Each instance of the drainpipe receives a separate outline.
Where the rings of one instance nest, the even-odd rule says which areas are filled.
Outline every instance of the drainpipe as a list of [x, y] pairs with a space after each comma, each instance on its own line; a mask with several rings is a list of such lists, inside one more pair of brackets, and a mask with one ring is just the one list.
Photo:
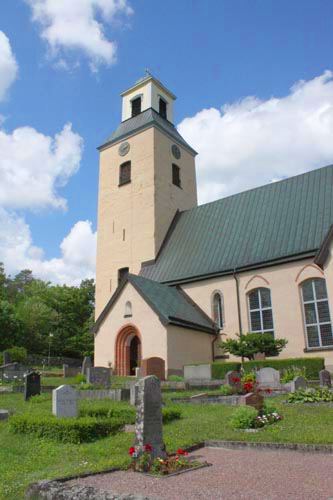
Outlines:
[[219, 333], [216, 333], [216, 335], [212, 342], [212, 360], [214, 363], [215, 359], [215, 352], [214, 347], [215, 343], [219, 338]]
[[239, 331], [241, 337], [243, 333], [242, 330], [241, 310], [240, 304], [239, 285], [238, 275], [236, 273], [236, 268], [234, 268], [233, 275], [234, 278], [236, 283], [236, 289], [237, 303], [238, 315]]

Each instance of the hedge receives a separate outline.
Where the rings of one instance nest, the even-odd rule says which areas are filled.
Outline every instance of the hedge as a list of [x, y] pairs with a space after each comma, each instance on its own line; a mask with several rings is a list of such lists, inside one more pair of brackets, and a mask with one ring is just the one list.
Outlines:
[[[320, 370], [324, 369], [325, 365], [325, 359], [319, 357], [317, 358], [298, 358], [276, 359], [268, 359], [260, 361], [245, 361], [243, 364], [243, 368], [246, 373], [261, 367], [271, 367], [281, 371], [288, 368], [293, 367], [305, 368], [307, 377], [309, 379], [318, 379]], [[212, 379], [223, 379], [228, 371], [233, 370], [238, 371], [241, 367], [241, 362], [212, 362]]]
[[325, 362], [324, 358], [317, 357], [319, 358], [299, 358], [277, 359], [269, 359], [261, 361], [248, 361], [243, 364], [244, 372], [250, 372], [256, 368], [267, 367], [271, 367], [281, 372], [285, 369], [292, 367], [305, 368], [307, 378], [311, 380], [312, 379], [319, 379], [319, 371], [325, 368]]
[[21, 415], [13, 416], [10, 420], [10, 430], [15, 433], [33, 434], [38, 437], [50, 439], [66, 443], [71, 443], [78, 444], [84, 442], [88, 442], [119, 432], [125, 423], [120, 419], [99, 419], [90, 417], [72, 418], [57, 418], [54, 416], [38, 416], [27, 414], [29, 415]]
[[[134, 408], [111, 408], [107, 404], [101, 405], [88, 406], [81, 408], [79, 413], [81, 417], [108, 418], [116, 419], [121, 420], [125, 424], [135, 424], [135, 417], [136, 413]], [[163, 423], [165, 424], [177, 419], [181, 419], [181, 411], [177, 408], [167, 407], [162, 409], [162, 413]]]
[[212, 365], [212, 378], [215, 379], [224, 379], [225, 376], [228, 371], [239, 371], [241, 367], [241, 363], [239, 362], [213, 362]]

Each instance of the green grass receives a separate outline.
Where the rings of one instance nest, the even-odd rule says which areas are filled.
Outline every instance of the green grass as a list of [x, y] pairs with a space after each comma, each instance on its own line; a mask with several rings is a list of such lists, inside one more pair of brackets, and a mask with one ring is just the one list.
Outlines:
[[[78, 445], [57, 443], [24, 435], [17, 435], [10, 433], [8, 423], [0, 423], [0, 500], [23, 499], [26, 487], [31, 482], [90, 471], [97, 471], [112, 467], [126, 467], [129, 462], [128, 449], [133, 444], [133, 434], [121, 433], [90, 443]], [[273, 399], [284, 417], [282, 421], [253, 434], [232, 430], [229, 420], [235, 407], [223, 405], [201, 405], [179, 404], [183, 418], [164, 426], [164, 438], [169, 451], [174, 451], [179, 447], [185, 447], [207, 439], [277, 442], [290, 443], [333, 444], [333, 408], [323, 405], [288, 405], [281, 403], [286, 397], [280, 396]], [[43, 396], [38, 403], [25, 403], [21, 394], [0, 394], [0, 407], [9, 409], [17, 414], [24, 412], [46, 414], [51, 411], [51, 396]], [[171, 398], [180, 393], [165, 393], [164, 398], [168, 405]], [[128, 407], [128, 403], [117, 403], [109, 401], [110, 406]], [[86, 401], [81, 405], [87, 405]], [[90, 404], [102, 404], [98, 402]]]

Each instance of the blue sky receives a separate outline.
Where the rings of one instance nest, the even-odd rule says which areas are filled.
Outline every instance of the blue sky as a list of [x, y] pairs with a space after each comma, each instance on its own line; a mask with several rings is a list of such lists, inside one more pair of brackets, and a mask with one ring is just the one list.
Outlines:
[[[58, 196], [67, 200], [67, 211], [56, 207], [51, 203], [36, 201], [21, 203], [1, 201], [7, 222], [2, 237], [7, 246], [0, 254], [9, 270], [15, 273], [15, 266], [32, 265], [37, 258], [36, 273], [56, 281], [76, 281], [79, 273], [53, 271], [64, 263], [52, 259], [64, 259], [59, 246], [78, 221], [91, 221], [92, 232], [96, 230], [98, 159], [96, 148], [116, 127], [120, 120], [121, 103], [119, 93], [139, 78], [147, 67], [177, 95], [175, 110], [175, 124], [180, 124], [180, 131], [198, 152], [198, 178], [202, 187], [200, 201], [205, 201], [278, 179], [333, 162], [333, 152], [328, 143], [333, 131], [333, 103], [332, 74], [323, 72], [333, 70], [332, 54], [333, 42], [333, 2], [317, 0], [274, 0], [183, 1], [118, 0], [118, 14], [93, 9], [93, 21], [99, 22], [109, 46], [89, 39], [89, 33], [72, 49], [75, 20], [67, 37], [47, 31], [54, 22], [53, 0], [2, 0], [0, 8], [0, 29], [8, 39], [18, 70], [0, 104], [3, 133], [11, 137], [15, 130], [28, 126], [44, 136], [54, 137], [62, 131], [66, 123], [72, 123], [72, 132], [81, 137], [80, 157], [62, 187], [53, 186]], [[30, 236], [30, 246], [37, 247], [35, 254], [25, 247], [18, 259], [10, 245], [18, 245], [9, 232], [19, 233]], [[311, 124], [310, 128], [299, 130], [299, 121], [291, 124], [291, 140], [286, 135], [281, 140], [279, 131], [289, 123], [289, 114]], [[80, 0], [87, 5], [112, 8], [117, 0]], [[9, 162], [13, 161], [13, 172], [19, 159], [6, 155], [6, 165], [0, 160], [0, 183]], [[79, 252], [83, 239], [68, 243], [68, 251]], [[82, 278], [93, 273], [91, 262], [82, 266]], [[274, 145], [267, 147], [268, 139], [261, 140], [263, 129], [274, 138]], [[105, 55], [113, 41], [117, 44], [116, 55]], [[299, 92], [289, 90], [301, 79], [305, 82]], [[302, 151], [302, 143], [309, 145], [313, 139], [312, 153]], [[13, 191], [12, 199], [19, 199], [23, 193]], [[246, 171], [252, 166], [253, 176], [248, 178]], [[0, 66], [0, 78], [7, 78]], [[221, 113], [221, 106], [232, 105]], [[242, 159], [238, 154], [244, 145]], [[95, 45], [93, 54], [88, 44]], [[302, 109], [309, 110], [304, 118]], [[298, 147], [293, 146], [300, 138]], [[291, 142], [293, 151], [288, 151]]]

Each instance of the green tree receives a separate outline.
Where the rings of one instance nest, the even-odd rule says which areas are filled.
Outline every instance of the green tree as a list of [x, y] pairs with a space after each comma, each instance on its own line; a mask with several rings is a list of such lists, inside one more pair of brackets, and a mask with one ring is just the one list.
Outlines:
[[284, 349], [287, 344], [287, 339], [275, 339], [271, 333], [248, 333], [243, 335], [238, 335], [236, 339], [229, 339], [222, 341], [219, 345], [225, 353], [229, 353], [236, 356], [248, 358], [249, 360], [253, 360], [256, 353], [263, 353], [267, 356], [276, 356]]
[[23, 337], [22, 325], [17, 317], [16, 312], [14, 306], [5, 300], [0, 300], [0, 352], [6, 349], [17, 345], [21, 345]]

